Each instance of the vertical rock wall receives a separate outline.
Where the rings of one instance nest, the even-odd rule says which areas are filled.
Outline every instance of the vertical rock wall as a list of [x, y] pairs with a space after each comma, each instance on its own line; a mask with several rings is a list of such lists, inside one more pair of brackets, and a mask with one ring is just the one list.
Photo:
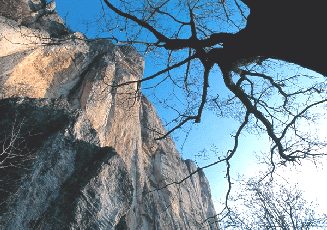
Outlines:
[[[5, 9], [7, 2], [0, 1], [0, 92], [0, 111], [2, 132], [0, 137], [5, 138], [11, 134], [10, 130], [20, 130], [19, 135], [28, 143], [33, 142], [29, 133], [34, 129], [38, 144], [28, 149], [16, 162], [25, 165], [26, 170], [7, 171], [4, 178], [9, 185], [3, 195], [0, 223], [4, 229], [59, 229], [101, 229], [218, 229], [215, 218], [209, 218], [215, 215], [208, 182], [202, 172], [194, 175], [182, 183], [177, 183], [197, 169], [191, 160], [184, 161], [176, 149], [171, 138], [155, 141], [157, 134], [166, 132], [153, 106], [145, 96], [141, 94], [137, 83], [114, 87], [125, 82], [140, 80], [143, 74], [144, 60], [131, 46], [115, 46], [110, 41], [102, 40], [90, 42], [80, 32], [68, 33], [61, 19], [54, 10], [55, 2], [46, 4], [43, 0], [26, 1], [12, 0], [11, 7]], [[8, 157], [0, 167], [2, 171], [13, 162]], [[15, 9], [24, 13], [19, 14], [9, 13]], [[15, 183], [9, 182], [15, 174]], [[24, 160], [26, 156], [30, 156], [29, 160]], [[19, 148], [12, 148], [13, 153]], [[9, 142], [2, 142], [7, 146]]]

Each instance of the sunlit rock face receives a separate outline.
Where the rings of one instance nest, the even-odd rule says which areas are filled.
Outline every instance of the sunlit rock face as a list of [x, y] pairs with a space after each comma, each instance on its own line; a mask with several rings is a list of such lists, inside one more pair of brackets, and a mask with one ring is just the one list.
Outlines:
[[[184, 161], [176, 149], [173, 140], [168, 137], [159, 141], [154, 140], [160, 135], [166, 133], [154, 107], [146, 97], [139, 92], [140, 85], [136, 83], [113, 87], [129, 81], [136, 81], [142, 78], [144, 67], [144, 59], [134, 48], [127, 46], [116, 46], [107, 40], [89, 41], [80, 32], [72, 33], [67, 30], [62, 20], [54, 10], [55, 2], [15, 0], [9, 7], [7, 2], [0, 1], [0, 99], [0, 136], [5, 153], [1, 155], [1, 209], [0, 226], [4, 229], [217, 229], [215, 215], [208, 181], [202, 172], [195, 174], [180, 184], [172, 182], [179, 182], [197, 169], [191, 160]], [[17, 13], [10, 13], [16, 9]]]

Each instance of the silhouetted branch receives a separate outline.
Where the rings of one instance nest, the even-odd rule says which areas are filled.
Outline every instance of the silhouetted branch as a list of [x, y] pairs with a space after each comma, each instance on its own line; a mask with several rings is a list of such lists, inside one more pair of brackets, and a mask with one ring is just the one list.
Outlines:
[[166, 69], [157, 72], [157, 73], [145, 78], [141, 79], [142, 80], [130, 81], [126, 82], [116, 85], [110, 85], [111, 87], [116, 88], [126, 85], [132, 84], [135, 83], [140, 83], [146, 81], [151, 80], [162, 74], [167, 72], [171, 70], [179, 67], [183, 65], [193, 59], [197, 58], [197, 54], [193, 54], [195, 55], [190, 56], [184, 60], [178, 63], [166, 68]]
[[152, 33], [153, 33], [160, 43], [161, 42], [167, 42], [168, 40], [168, 38], [163, 35], [150, 25], [144, 21], [141, 20], [134, 16], [127, 13], [125, 13], [118, 9], [113, 6], [108, 0], [104, 0], [104, 1], [109, 8], [119, 15], [135, 22], [142, 27], [147, 29]]

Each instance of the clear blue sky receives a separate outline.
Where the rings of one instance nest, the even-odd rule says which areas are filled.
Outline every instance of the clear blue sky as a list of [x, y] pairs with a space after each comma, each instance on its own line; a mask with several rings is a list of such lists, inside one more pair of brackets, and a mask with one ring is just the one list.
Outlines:
[[[193, 125], [191, 130], [185, 142], [184, 139], [186, 132], [178, 131], [173, 134], [178, 149], [181, 153], [183, 158], [195, 160], [199, 166], [204, 166], [218, 159], [212, 152], [208, 155], [208, 159], [197, 157], [198, 153], [205, 149], [210, 150], [213, 144], [217, 147], [218, 153], [222, 156], [226, 154], [227, 150], [233, 147], [233, 139], [231, 136], [238, 127], [239, 123], [231, 118], [219, 118], [211, 111], [205, 110], [200, 124]], [[69, 0], [57, 0], [57, 10], [59, 14], [73, 31], [80, 31], [87, 34], [88, 38], [92, 38], [97, 32], [97, 27], [93, 25], [88, 29], [84, 24], [100, 17], [101, 8], [101, 4], [99, 0], [88, 1], [86, 0], [75, 1]], [[237, 152], [231, 161], [231, 176], [236, 178], [237, 174], [244, 174], [247, 176], [255, 175], [262, 169], [257, 163], [253, 153], [262, 151], [267, 152], [270, 146], [267, 135], [258, 136], [249, 134], [245, 132], [240, 136], [240, 144]], [[225, 164], [223, 163], [205, 170], [205, 174], [209, 180], [214, 201], [218, 201], [220, 199], [224, 199], [226, 193], [227, 187], [225, 176]], [[305, 172], [310, 172], [309, 179], [305, 179], [308, 173], [296, 174], [294, 169], [286, 169], [288, 175], [294, 174], [290, 180], [296, 181], [302, 184], [299, 188], [306, 189], [306, 184], [311, 183], [310, 187], [312, 191], [308, 191], [309, 196], [314, 197], [319, 194], [316, 192], [325, 190], [317, 181], [313, 182], [312, 178], [324, 180], [323, 178], [327, 175], [325, 171], [316, 174], [314, 167], [306, 164], [301, 169]], [[172, 111], [165, 109], [153, 99], [152, 91], [143, 90], [143, 93], [145, 93], [155, 105], [159, 116], [164, 120], [169, 120], [174, 116]], [[222, 78], [217, 77], [218, 69], [209, 79], [211, 92], [226, 90], [223, 85]], [[163, 68], [159, 65], [155, 66], [152, 59], [146, 59], [146, 64], [144, 76], [148, 76]], [[327, 207], [327, 201], [320, 198], [319, 202]], [[151, 83], [144, 83], [143, 88], [153, 84]], [[326, 126], [323, 130], [327, 130]], [[325, 196], [321, 193], [320, 196]], [[218, 208], [220, 206], [216, 203]], [[303, 170], [304, 168], [308, 171]]]

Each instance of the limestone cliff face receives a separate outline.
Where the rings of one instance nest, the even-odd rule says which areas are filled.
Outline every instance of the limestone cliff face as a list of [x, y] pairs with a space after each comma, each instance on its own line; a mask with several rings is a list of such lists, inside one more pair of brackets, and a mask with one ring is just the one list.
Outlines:
[[194, 175], [180, 184], [171, 182], [179, 182], [197, 169], [191, 160], [184, 161], [176, 149], [171, 137], [156, 142], [159, 133], [163, 134], [166, 132], [153, 106], [145, 96], [140, 93], [138, 83], [116, 87], [112, 86], [141, 79], [143, 74], [144, 60], [131, 46], [115, 46], [108, 40], [89, 41], [79, 32], [71, 33], [66, 29], [61, 18], [56, 14], [54, 1], [48, 4], [43, 0], [12, 0], [0, 2], [0, 97], [0, 138], [2, 150], [0, 157], [0, 198], [0, 227], [4, 229], [217, 229], [215, 214], [211, 197], [209, 183], [202, 172]]

